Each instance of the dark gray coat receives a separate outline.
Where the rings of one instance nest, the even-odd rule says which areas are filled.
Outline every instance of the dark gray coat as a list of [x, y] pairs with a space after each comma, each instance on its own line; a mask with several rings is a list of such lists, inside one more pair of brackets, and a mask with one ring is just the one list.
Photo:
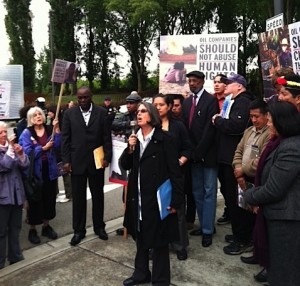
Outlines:
[[280, 144], [269, 156], [266, 160], [261, 176], [261, 186], [248, 190], [244, 195], [246, 202], [252, 205], [263, 205], [264, 216], [270, 220], [296, 220], [300, 221], [300, 141], [300, 136], [295, 136], [284, 139]]

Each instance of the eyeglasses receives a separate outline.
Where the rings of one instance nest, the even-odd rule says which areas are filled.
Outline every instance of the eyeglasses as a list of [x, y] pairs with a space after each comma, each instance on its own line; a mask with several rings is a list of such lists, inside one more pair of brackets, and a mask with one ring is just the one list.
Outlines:
[[146, 109], [140, 109], [136, 111], [136, 114], [141, 113], [145, 113], [149, 111]]

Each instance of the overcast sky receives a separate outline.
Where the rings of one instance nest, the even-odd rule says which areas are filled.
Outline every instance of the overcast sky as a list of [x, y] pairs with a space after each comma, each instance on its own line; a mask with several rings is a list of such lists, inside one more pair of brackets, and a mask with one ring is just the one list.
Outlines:
[[[48, 33], [49, 13], [50, 5], [44, 0], [32, 0], [30, 8], [32, 12], [33, 16], [32, 22], [33, 36], [34, 47], [36, 55], [39, 55], [44, 46], [48, 46]], [[0, 1], [0, 35], [1, 39], [0, 50], [0, 65], [4, 65], [8, 64], [10, 56], [9, 47], [9, 43], [5, 28], [4, 18], [6, 14], [6, 10], [1, 0]], [[128, 53], [122, 48], [117, 48], [121, 55], [118, 59], [118, 63], [124, 68], [123, 75], [129, 72], [129, 67], [127, 63], [128, 57], [123, 57]], [[153, 57], [149, 64], [149, 70], [153, 71], [157, 68], [158, 60], [158, 49], [153, 49]]]

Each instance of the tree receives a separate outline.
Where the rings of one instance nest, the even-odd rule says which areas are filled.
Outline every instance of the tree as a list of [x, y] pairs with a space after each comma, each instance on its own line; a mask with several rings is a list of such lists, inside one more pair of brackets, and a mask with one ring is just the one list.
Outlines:
[[[76, 20], [79, 16], [79, 12], [72, 4], [73, 0], [45, 0], [51, 5], [50, 16], [53, 41], [53, 49], [52, 51], [53, 55], [53, 59], [61, 59], [72, 62], [76, 62], [76, 50], [79, 46], [77, 40], [75, 36], [75, 26]], [[73, 92], [76, 88], [76, 85], [73, 86]]]
[[19, 64], [23, 65], [24, 69], [24, 86], [26, 91], [34, 91], [35, 69], [36, 64], [35, 59], [35, 52], [33, 47], [32, 32], [32, 15], [29, 9], [30, 4], [31, 0], [13, 1], [15, 0], [4, 0], [3, 2], [5, 6], [7, 11], [7, 15], [5, 17], [5, 24], [7, 33], [9, 37], [9, 44], [12, 56], [10, 60], [10, 64]]
[[[137, 90], [141, 92], [147, 79], [147, 71], [145, 65], [148, 56], [151, 56], [150, 46], [154, 38], [157, 34], [154, 23], [154, 14], [149, 14], [143, 15], [135, 14], [136, 8], [137, 10], [141, 2], [138, 0], [111, 0], [106, 2], [108, 11], [110, 11], [111, 22], [109, 24], [111, 33], [113, 34], [113, 38], [116, 43], [124, 48], [128, 52], [132, 64], [131, 68], [132, 72], [132, 77], [134, 81], [134, 85], [137, 86]], [[142, 1], [146, 5], [151, 5], [152, 1]]]
[[81, 9], [81, 17], [78, 23], [78, 30], [87, 37], [87, 41], [82, 47], [82, 51], [80, 55], [81, 60], [85, 63], [87, 69], [85, 74], [89, 81], [90, 88], [92, 87], [94, 78], [101, 78], [101, 85], [102, 89], [107, 89], [110, 83], [109, 70], [109, 65], [112, 58], [114, 56], [111, 48], [112, 42], [112, 35], [107, 24], [111, 21], [109, 17], [110, 15], [106, 10], [103, 0], [76, 0], [74, 3], [77, 7]]

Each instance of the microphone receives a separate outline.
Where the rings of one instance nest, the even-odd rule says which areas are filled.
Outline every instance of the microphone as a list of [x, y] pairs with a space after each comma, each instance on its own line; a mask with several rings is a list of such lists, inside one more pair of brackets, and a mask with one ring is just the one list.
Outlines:
[[[135, 129], [137, 125], [137, 121], [136, 120], [132, 120], [131, 122], [130, 120], [131, 134], [135, 134]], [[132, 151], [134, 151], [135, 150], [135, 146], [131, 146]]]
[[137, 125], [137, 121], [135, 120], [134, 120], [130, 121], [131, 132], [132, 130], [131, 134], [135, 134], [135, 129]]

